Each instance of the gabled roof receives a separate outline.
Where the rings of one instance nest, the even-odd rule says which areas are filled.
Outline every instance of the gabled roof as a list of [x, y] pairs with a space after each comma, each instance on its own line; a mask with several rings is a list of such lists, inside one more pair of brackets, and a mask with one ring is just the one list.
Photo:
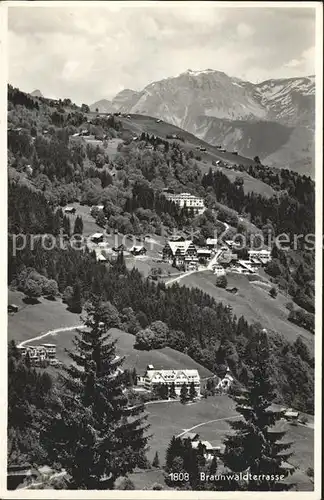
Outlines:
[[200, 436], [196, 433], [192, 432], [188, 432], [184, 435], [184, 439], [188, 439], [193, 440], [198, 437]]
[[160, 369], [162, 370], [155, 369], [151, 369], [146, 372], [146, 377], [151, 380], [157, 377], [162, 379], [162, 381], [167, 382], [174, 381], [180, 378], [186, 378], [190, 377], [195, 378], [200, 380], [198, 370], [194, 369], [195, 370], [168, 370]]
[[169, 241], [168, 244], [171, 250], [173, 255], [175, 255], [177, 250], [178, 250], [181, 252], [186, 253], [191, 245], [192, 245], [192, 240], [186, 240], [184, 241]]
[[95, 234], [91, 235], [91, 239], [93, 238], [97, 239], [95, 238], [99, 238], [103, 237], [103, 233], [93, 233]]

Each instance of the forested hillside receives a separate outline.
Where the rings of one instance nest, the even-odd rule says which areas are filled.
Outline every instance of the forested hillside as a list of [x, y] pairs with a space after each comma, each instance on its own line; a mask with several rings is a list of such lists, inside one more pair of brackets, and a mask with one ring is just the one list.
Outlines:
[[[133, 334], [160, 319], [168, 328], [166, 336], [156, 342], [188, 353], [192, 358], [216, 373], [223, 364], [228, 364], [236, 378], [243, 384], [248, 378], [253, 332], [258, 326], [248, 324], [243, 317], [237, 318], [224, 306], [202, 292], [175, 285], [170, 287], [145, 280], [137, 270], [127, 271], [121, 254], [117, 262], [109, 267], [98, 264], [93, 253], [58, 246], [46, 251], [38, 241], [29, 244], [28, 235], [48, 233], [58, 238], [61, 228], [66, 235], [79, 231], [72, 227], [60, 208], [76, 201], [86, 205], [103, 204], [105, 217], [102, 223], [106, 231], [117, 230], [124, 234], [160, 234], [166, 228], [189, 229], [193, 224], [203, 238], [212, 237], [219, 220], [226, 222], [237, 232], [244, 233], [251, 222], [262, 232], [297, 234], [314, 233], [314, 185], [309, 178], [284, 170], [280, 176], [254, 168], [250, 173], [275, 187], [282, 194], [268, 199], [259, 194], [245, 194], [240, 180], [232, 182], [223, 173], [211, 170], [204, 176], [197, 163], [195, 151], [184, 151], [180, 141], [163, 139], [143, 133], [135, 140], [117, 117], [97, 117], [89, 114], [87, 106], [78, 107], [68, 100], [52, 101], [39, 97], [31, 97], [9, 86], [8, 97], [8, 142], [9, 284], [23, 291], [32, 298], [43, 294], [62, 295], [72, 310], [79, 312], [92, 293], [98, 295], [116, 307], [122, 327]], [[300, 338], [290, 345], [278, 332], [270, 332], [271, 355], [273, 370], [272, 376], [277, 388], [278, 398], [304, 411], [313, 412], [314, 360]], [[278, 285], [289, 292], [293, 300], [310, 314], [314, 314], [314, 254], [301, 239], [296, 248], [283, 251], [273, 248], [273, 259], [266, 270]], [[185, 191], [203, 197], [208, 208], [204, 214], [194, 219], [190, 209], [180, 209], [162, 196], [163, 188], [170, 188], [177, 192]], [[26, 247], [14, 255], [12, 234], [27, 234]], [[109, 139], [120, 139], [117, 154], [113, 156], [109, 153]]]

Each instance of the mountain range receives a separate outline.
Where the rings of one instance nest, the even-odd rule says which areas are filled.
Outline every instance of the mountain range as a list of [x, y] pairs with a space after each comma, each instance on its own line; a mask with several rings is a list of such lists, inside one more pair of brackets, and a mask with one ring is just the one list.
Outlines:
[[90, 106], [91, 111], [132, 113], [147, 115], [158, 118], [184, 129], [213, 145], [222, 144], [224, 148], [238, 150], [242, 156], [253, 157], [257, 154], [264, 164], [291, 169], [314, 176], [315, 94], [315, 76], [268, 80], [257, 84], [229, 76], [222, 72], [209, 69], [204, 71], [195, 71], [189, 70], [176, 77], [168, 78], [150, 84], [140, 91], [125, 89], [116, 95], [111, 101], [104, 99], [96, 102]]

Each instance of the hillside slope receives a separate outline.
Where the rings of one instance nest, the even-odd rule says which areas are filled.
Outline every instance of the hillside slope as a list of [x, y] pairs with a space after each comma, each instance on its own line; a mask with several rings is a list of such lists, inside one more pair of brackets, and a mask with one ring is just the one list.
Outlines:
[[[59, 300], [53, 302], [42, 298], [38, 304], [32, 305], [26, 305], [23, 301], [24, 293], [9, 290], [8, 297], [8, 302], [17, 304], [20, 308], [17, 313], [8, 316], [8, 341], [14, 340], [18, 343], [24, 340], [32, 339], [50, 330], [82, 324], [78, 315], [69, 312], [64, 304]], [[125, 361], [123, 365], [126, 369], [135, 367], [139, 374], [144, 371], [148, 364], [153, 364], [156, 368], [175, 369], [197, 369], [201, 377], [213, 376], [212, 372], [205, 368], [185, 354], [168, 347], [161, 349], [149, 351], [134, 350], [134, 336], [118, 329], [112, 329], [110, 332], [113, 339], [117, 340], [116, 348], [118, 356], [125, 357]], [[57, 358], [67, 364], [70, 360], [65, 349], [72, 349], [75, 331], [63, 331], [54, 335], [50, 335], [44, 338], [44, 342], [56, 343], [57, 347]], [[31, 345], [42, 343], [40, 340], [31, 341]]]
[[[186, 142], [182, 142], [176, 139], [169, 139], [173, 142], [177, 140], [185, 150], [193, 150], [201, 159], [198, 164], [203, 173], [208, 172], [209, 168], [215, 168], [211, 163], [219, 160], [227, 163], [231, 165], [240, 164], [247, 166], [254, 164], [254, 159], [240, 155], [234, 155], [231, 151], [221, 152], [217, 147], [174, 125], [163, 121], [158, 123], [156, 118], [148, 116], [136, 114], [131, 114], [129, 118], [120, 117], [124, 130], [129, 131], [131, 135], [135, 134], [139, 135], [143, 132], [155, 135], [164, 139], [174, 134], [183, 138]], [[247, 172], [238, 172], [219, 166], [218, 168], [233, 182], [237, 176], [244, 178], [244, 188], [245, 192], [253, 192], [270, 197], [274, 194], [274, 190], [267, 184], [259, 180], [252, 177]], [[204, 147], [207, 151], [195, 151], [200, 147]]]

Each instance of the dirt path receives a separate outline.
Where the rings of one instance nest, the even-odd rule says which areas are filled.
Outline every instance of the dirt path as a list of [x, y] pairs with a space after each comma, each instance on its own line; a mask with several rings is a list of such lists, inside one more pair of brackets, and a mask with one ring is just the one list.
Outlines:
[[185, 434], [197, 428], [208, 424], [211, 423], [222, 421], [223, 421], [236, 418], [240, 418], [240, 415], [234, 415], [236, 416], [225, 417], [218, 419], [208, 421], [200, 423], [184, 431], [177, 436], [176, 436], [177, 438], [181, 437]]
[[170, 280], [165, 282], [166, 285], [168, 285], [172, 283], [180, 281], [181, 279], [194, 273], [199, 271], [194, 270], [193, 271], [189, 271], [182, 274], [176, 278]]
[[18, 345], [19, 348], [24, 346], [36, 340], [40, 340], [46, 337], [46, 336], [55, 335], [62, 332], [71, 331], [77, 329], [82, 329], [87, 328], [83, 325], [74, 325], [76, 326], [68, 327], [64, 327], [48, 331], [48, 332], [39, 335], [26, 340], [22, 342]]

